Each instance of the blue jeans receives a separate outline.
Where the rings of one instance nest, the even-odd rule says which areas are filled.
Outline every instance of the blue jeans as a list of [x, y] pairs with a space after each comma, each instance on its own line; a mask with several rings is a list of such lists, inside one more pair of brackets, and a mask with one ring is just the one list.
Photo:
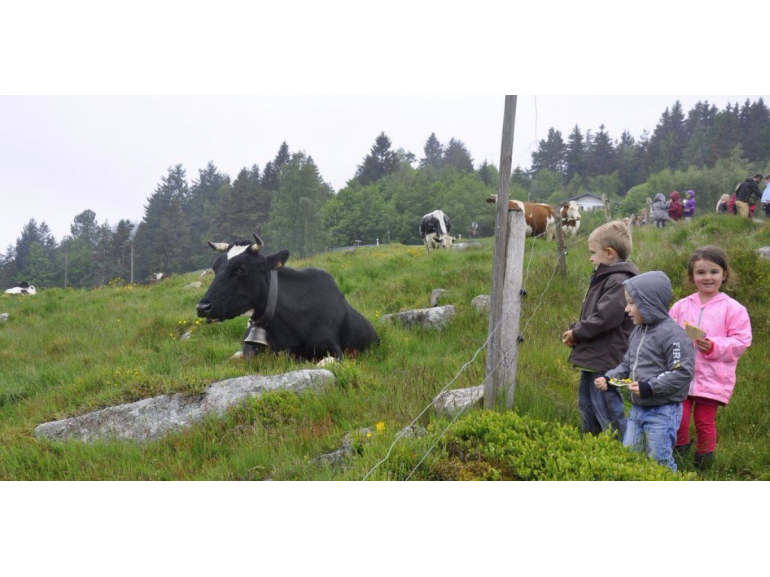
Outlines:
[[631, 410], [623, 443], [633, 451], [642, 452], [659, 463], [677, 472], [677, 467], [673, 457], [673, 449], [676, 443], [676, 435], [681, 422], [682, 414], [682, 402], [652, 407], [634, 405]]
[[608, 391], [602, 391], [596, 388], [594, 381], [600, 374], [581, 370], [578, 395], [578, 408], [581, 415], [581, 427], [583, 432], [596, 435], [610, 427], [617, 433], [618, 439], [622, 442], [626, 432], [627, 422], [622, 394], [618, 387], [608, 386]]

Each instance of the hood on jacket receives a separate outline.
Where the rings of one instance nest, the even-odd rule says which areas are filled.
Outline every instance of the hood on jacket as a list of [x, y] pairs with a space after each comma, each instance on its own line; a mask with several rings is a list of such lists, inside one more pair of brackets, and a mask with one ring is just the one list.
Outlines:
[[688, 190], [686, 194], [687, 194], [692, 198], [696, 197], [695, 196], [695, 191], [693, 190]]
[[653, 324], [669, 318], [669, 308], [673, 294], [669, 278], [662, 271], [650, 271], [629, 279], [623, 282], [624, 287], [631, 296], [641, 315], [644, 324]]
[[665, 202], [665, 197], [662, 193], [658, 193], [654, 198], [654, 201], [657, 202]]
[[610, 265], [603, 263], [599, 265], [592, 276], [591, 284], [607, 276], [619, 273], [627, 274], [630, 276], [635, 276], [641, 274], [637, 266], [631, 262], [622, 260]]
[[670, 198], [674, 201], [679, 201], [680, 199], [680, 195], [678, 191], [674, 191], [670, 194]]

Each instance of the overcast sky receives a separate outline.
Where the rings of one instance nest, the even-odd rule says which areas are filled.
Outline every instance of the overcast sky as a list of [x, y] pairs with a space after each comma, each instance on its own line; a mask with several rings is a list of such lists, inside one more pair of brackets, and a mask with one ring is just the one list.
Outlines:
[[[47, 222], [58, 242], [67, 234], [74, 217], [86, 209], [94, 210], [100, 223], [106, 220], [115, 225], [120, 218], [142, 219], [146, 202], [170, 166], [183, 163], [190, 184], [209, 160], [234, 179], [241, 168], [255, 163], [262, 167], [273, 158], [284, 140], [293, 152], [302, 150], [313, 157], [325, 180], [337, 190], [345, 186], [381, 131], [387, 133], [395, 148], [403, 148], [421, 158], [425, 141], [433, 131], [443, 145], [453, 137], [464, 142], [477, 166], [485, 160], [499, 166], [504, 96], [431, 96], [286, 96], [160, 96], [156, 97], [0, 96], [0, 251], [15, 241], [30, 218]], [[637, 138], [645, 128], [652, 132], [664, 109], [680, 99], [686, 112], [697, 100], [707, 100], [722, 109], [729, 102], [756, 100], [757, 96], [522, 96], [518, 98], [514, 144], [514, 166], [529, 167], [538, 140], [545, 138], [550, 126], [561, 131], [565, 139], [575, 124], [595, 132], [602, 122], [615, 140], [627, 129]]]

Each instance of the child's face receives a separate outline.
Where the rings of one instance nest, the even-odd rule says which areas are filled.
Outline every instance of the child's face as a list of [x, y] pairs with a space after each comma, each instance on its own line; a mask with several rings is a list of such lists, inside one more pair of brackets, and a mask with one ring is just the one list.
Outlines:
[[625, 311], [630, 318], [632, 319], [635, 326], [643, 324], [642, 316], [633, 299], [629, 293], [625, 290], [625, 296], [627, 304], [625, 308]]
[[704, 296], [714, 296], [719, 292], [721, 285], [726, 279], [726, 273], [719, 264], [703, 259], [695, 261], [693, 265], [692, 276], [693, 281], [699, 293]]
[[609, 265], [617, 262], [618, 258], [616, 251], [611, 248], [602, 249], [601, 245], [595, 241], [589, 240], [588, 245], [590, 255], [590, 259], [595, 271], [601, 263]]

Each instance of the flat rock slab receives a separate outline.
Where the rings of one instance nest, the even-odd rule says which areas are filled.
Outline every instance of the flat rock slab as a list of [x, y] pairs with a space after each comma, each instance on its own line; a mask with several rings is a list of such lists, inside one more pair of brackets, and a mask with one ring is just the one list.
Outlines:
[[416, 309], [393, 314], [383, 315], [380, 319], [380, 323], [391, 322], [397, 322], [407, 326], [422, 326], [420, 327], [436, 330], [444, 330], [456, 313], [454, 306], [450, 305], [421, 309]]
[[188, 289], [196, 289], [201, 287], [203, 282], [199, 281], [195, 281], [184, 286], [183, 288]]
[[462, 411], [467, 409], [476, 404], [479, 404], [483, 398], [484, 390], [483, 384], [475, 387], [447, 391], [439, 395], [434, 399], [433, 404], [434, 410], [438, 413], [446, 415], [451, 417]]
[[181, 394], [164, 395], [127, 404], [111, 407], [76, 417], [38, 425], [33, 432], [34, 436], [57, 440], [73, 439], [89, 443], [100, 440], [113, 439], [140, 441], [156, 440], [170, 432], [186, 428], [208, 415], [221, 413], [251, 397], [257, 397], [266, 392], [280, 390], [299, 392], [309, 389], [316, 389], [336, 379], [329, 370], [301, 370], [285, 374], [270, 376], [252, 375], [230, 379], [209, 385], [203, 394], [190, 396]]

